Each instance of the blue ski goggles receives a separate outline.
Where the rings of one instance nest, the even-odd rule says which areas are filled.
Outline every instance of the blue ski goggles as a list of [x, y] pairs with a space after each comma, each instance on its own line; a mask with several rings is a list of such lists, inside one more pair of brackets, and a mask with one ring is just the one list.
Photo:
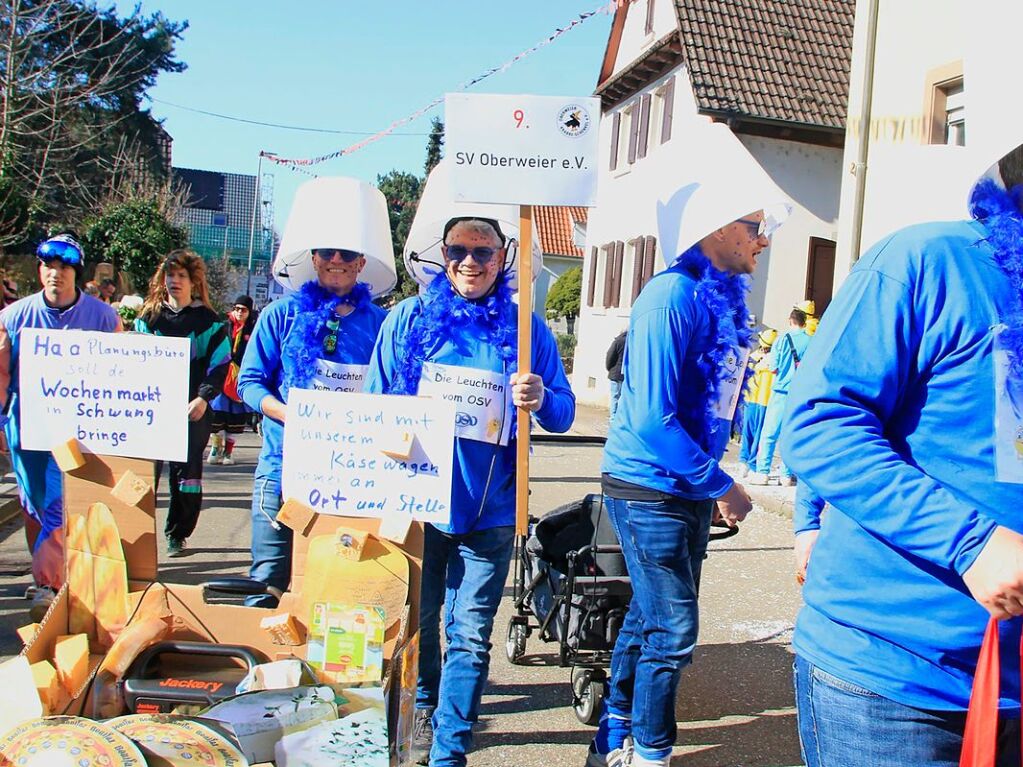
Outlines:
[[65, 236], [58, 236], [45, 241], [38, 246], [36, 254], [40, 261], [59, 260], [65, 264], [74, 267], [80, 267], [84, 265], [84, 255], [81, 247], [72, 238]]

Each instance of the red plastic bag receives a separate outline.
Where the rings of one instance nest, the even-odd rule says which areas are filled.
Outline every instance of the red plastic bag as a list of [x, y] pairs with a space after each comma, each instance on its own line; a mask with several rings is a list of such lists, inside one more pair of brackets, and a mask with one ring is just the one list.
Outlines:
[[[990, 618], [981, 648], [966, 720], [960, 763], [960, 767], [995, 767], [997, 756], [997, 733], [1000, 678], [998, 620]], [[1023, 656], [1023, 644], [1020, 649]]]

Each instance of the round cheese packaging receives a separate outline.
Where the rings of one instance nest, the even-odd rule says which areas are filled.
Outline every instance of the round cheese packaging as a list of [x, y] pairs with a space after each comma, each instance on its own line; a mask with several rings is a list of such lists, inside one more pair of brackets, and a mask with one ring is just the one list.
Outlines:
[[25, 722], [6, 734], [0, 744], [0, 767], [146, 767], [146, 762], [141, 752], [129, 738], [107, 724], [77, 717], [46, 717]]
[[109, 720], [109, 725], [136, 743], [146, 755], [150, 767], [248, 767], [249, 763], [241, 752], [226, 738], [209, 727], [187, 718], [164, 715], [141, 714], [125, 716]]

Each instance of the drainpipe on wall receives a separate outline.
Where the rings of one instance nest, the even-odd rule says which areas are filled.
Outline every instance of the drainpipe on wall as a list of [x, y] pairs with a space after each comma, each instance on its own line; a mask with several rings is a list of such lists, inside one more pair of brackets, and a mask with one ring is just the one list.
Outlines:
[[867, 11], [867, 37], [866, 41], [861, 106], [859, 118], [859, 134], [857, 144], [857, 155], [852, 170], [855, 177], [854, 205], [851, 232], [851, 264], [855, 264], [860, 256], [866, 183], [867, 165], [869, 150], [872, 113], [872, 99], [876, 53], [877, 23], [879, 0], [868, 0]]

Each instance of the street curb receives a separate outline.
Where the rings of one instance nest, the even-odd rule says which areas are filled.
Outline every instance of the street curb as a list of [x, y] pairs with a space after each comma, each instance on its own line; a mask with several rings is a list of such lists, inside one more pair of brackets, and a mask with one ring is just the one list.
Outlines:
[[5, 524], [13, 519], [21, 513], [21, 507], [20, 500], [16, 497], [0, 501], [0, 525]]

